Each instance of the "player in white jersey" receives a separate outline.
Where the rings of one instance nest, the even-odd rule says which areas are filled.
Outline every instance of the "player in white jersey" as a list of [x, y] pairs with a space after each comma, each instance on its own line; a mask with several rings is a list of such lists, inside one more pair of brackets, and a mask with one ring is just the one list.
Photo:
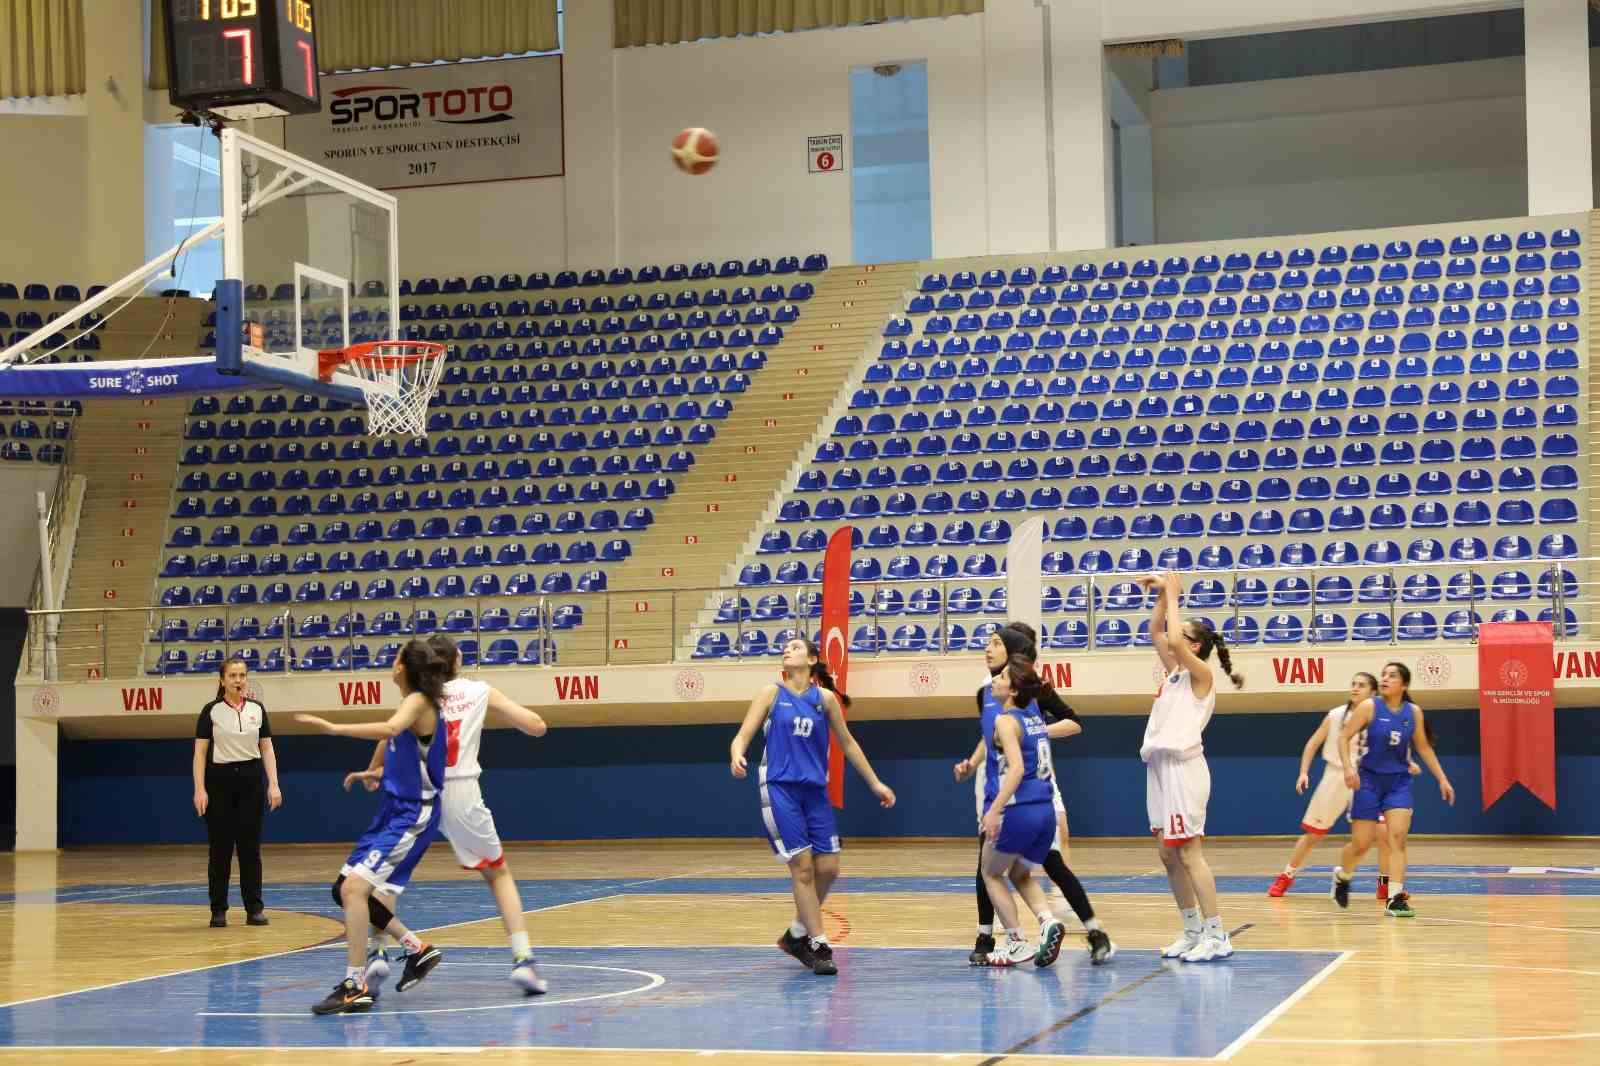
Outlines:
[[1170, 570], [1160, 577], [1148, 576], [1138, 582], [1145, 588], [1159, 590], [1150, 625], [1151, 637], [1165, 675], [1152, 707], [1139, 756], [1147, 765], [1147, 811], [1152, 832], [1162, 844], [1158, 849], [1185, 926], [1181, 936], [1162, 951], [1162, 957], [1200, 963], [1230, 956], [1234, 950], [1221, 921], [1215, 879], [1202, 850], [1211, 777], [1203, 754], [1202, 733], [1216, 705], [1213, 669], [1205, 662], [1213, 652], [1236, 689], [1243, 685], [1243, 676], [1233, 671], [1230, 655], [1220, 634], [1202, 620], [1184, 621], [1179, 614], [1180, 578]]
[[[482, 771], [478, 759], [483, 729], [490, 711], [501, 722], [535, 738], [548, 730], [542, 718], [483, 681], [457, 676], [462, 662], [456, 644], [438, 633], [428, 639], [433, 651], [452, 666], [450, 679], [445, 686], [441, 717], [447, 739], [445, 775], [440, 832], [447, 838], [462, 868], [479, 871], [491, 890], [505, 926], [513, 954], [512, 982], [532, 996], [546, 992], [547, 984], [537, 972], [517, 886], [507, 863], [491, 812], [483, 800], [479, 779]], [[384, 746], [378, 745], [367, 771], [346, 775], [345, 788], [360, 780], [370, 791], [382, 777]], [[369, 951], [368, 972], [380, 980], [388, 968], [380, 945], [375, 945]]]
[[[1301, 825], [1303, 832], [1294, 847], [1287, 865], [1268, 889], [1268, 897], [1281, 898], [1292, 886], [1311, 851], [1340, 818], [1348, 813], [1352, 792], [1345, 783], [1339, 740], [1345, 722], [1353, 709], [1377, 691], [1377, 680], [1371, 673], [1359, 672], [1352, 677], [1349, 700], [1329, 710], [1303, 748], [1295, 790], [1303, 795], [1309, 786], [1309, 774], [1312, 760], [1320, 749], [1325, 767], [1306, 809]], [[1385, 827], [1380, 824], [1378, 833], [1379, 867], [1378, 899], [1387, 899], [1389, 843]], [[1419, 773], [1421, 768], [1412, 763], [1412, 774]]]

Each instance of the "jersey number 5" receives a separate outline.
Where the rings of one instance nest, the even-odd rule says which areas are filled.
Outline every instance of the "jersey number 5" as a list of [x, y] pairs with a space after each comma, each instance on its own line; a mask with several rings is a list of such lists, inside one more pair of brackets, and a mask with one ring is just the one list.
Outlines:
[[1398, 730], [1391, 730], [1389, 733], [1389, 747], [1400, 747], [1403, 741], [1403, 732]]
[[794, 718], [793, 733], [794, 736], [803, 738], [811, 736], [814, 728], [814, 721], [806, 717], [798, 717]]

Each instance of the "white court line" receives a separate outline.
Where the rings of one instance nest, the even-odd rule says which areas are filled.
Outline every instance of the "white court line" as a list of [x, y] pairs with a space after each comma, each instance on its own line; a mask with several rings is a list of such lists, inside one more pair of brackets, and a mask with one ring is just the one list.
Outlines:
[[[310, 945], [246, 958], [203, 965], [61, 992], [1, 1003], [0, 1010], [81, 994], [122, 987], [164, 978], [187, 975], [250, 962], [263, 961], [315, 950], [335, 948], [345, 944], [342, 938], [337, 941]], [[525, 914], [541, 912], [593, 900], [583, 899], [524, 911]], [[474, 919], [470, 921], [418, 930], [418, 932], [432, 932], [436, 929], [450, 928], [455, 925], [466, 925], [491, 919]], [[592, 897], [596, 900], [611, 897]]]
[[[2, 906], [59, 906], [90, 902], [102, 902], [147, 896], [182, 894], [189, 891], [199, 889], [198, 885], [187, 885], [181, 882], [168, 883], [184, 887], [165, 888], [158, 885], [131, 891], [119, 891], [116, 895], [94, 896], [90, 895], [63, 897], [47, 900], [31, 900], [14, 898]], [[31, 892], [44, 892], [49, 890], [27, 890]]]
[[1348, 950], [1343, 952], [1321, 970], [1273, 1008], [1214, 1057], [1215, 1061], [1229, 1061], [1269, 1026], [1319, 985], [1356, 953]]
[[[982, 1058], [1000, 1056], [1002, 1052], [985, 1049], [974, 1049], [952, 1052], [767, 1049], [726, 1048], [591, 1046], [518, 1044], [512, 1049], [518, 1052], [555, 1052], [570, 1056], [592, 1053], [626, 1054], [636, 1056], [660, 1054], [700, 1054], [712, 1049], [714, 1055], [771, 1056], [797, 1056], [857, 1059], [909, 1059], [925, 1063], [931, 1055]], [[499, 1047], [487, 1048], [481, 1045], [414, 1047], [264, 1047], [260, 1045], [207, 1045], [172, 1050], [215, 1052], [310, 1051], [334, 1055], [362, 1052], [451, 1055], [507, 1050]], [[1073, 1060], [1192, 1063], [1206, 1060], [1197, 1056], [1151, 1056], [1107, 1054], [1024, 1054], [1011, 1057], [1053, 1060]], [[124, 1045], [0, 1045], [0, 1051], [112, 1051], [149, 1050]]]
[[[1521, 972], [1543, 973], [1595, 977], [1600, 977], [1600, 971], [1550, 967], [1526, 966], [1507, 964], [1482, 964], [1460, 963], [1442, 960], [1433, 961], [1408, 958], [1405, 963], [1409, 967], [1438, 967], [1456, 969], [1506, 970]], [[1394, 960], [1375, 957], [1358, 960], [1358, 965], [1365, 963], [1375, 965], [1392, 966]]]
[[1434, 917], [1420, 917], [1420, 921], [1490, 927], [1519, 929], [1600, 936], [1600, 929], [1585, 929], [1565, 927], [1553, 927], [1533, 924], [1481, 921]]
[[1565, 1034], [1515, 1036], [1426, 1038], [1410, 1037], [1360, 1039], [1300, 1038], [1263, 1038], [1259, 1042], [1263, 1044], [1305, 1044], [1349, 1046], [1422, 1045], [1474, 1045], [1500, 1043], [1519, 1043], [1600, 1040], [1600, 1032], [1577, 1032]]
[[[591, 1001], [620, 998], [650, 991], [665, 984], [666, 980], [663, 976], [652, 972], [621, 967], [569, 964], [543, 963], [543, 967], [549, 969], [561, 968], [593, 970], [631, 974], [649, 979], [647, 984], [634, 988], [562, 999], [546, 997], [527, 998], [517, 1002], [461, 1007], [382, 1011], [382, 1015], [427, 1015], [481, 1012], [549, 1006], [559, 1006]], [[316, 1017], [303, 1010], [289, 1012], [221, 1012], [203, 1011], [194, 1013], [196, 1017], [293, 1018], [315, 1022]]]

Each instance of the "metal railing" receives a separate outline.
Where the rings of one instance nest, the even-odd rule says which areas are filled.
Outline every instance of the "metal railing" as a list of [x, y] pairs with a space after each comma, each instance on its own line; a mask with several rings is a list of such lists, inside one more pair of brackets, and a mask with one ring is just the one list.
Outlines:
[[[98, 622], [92, 644], [59, 644], [58, 657], [65, 664], [95, 663], [106, 678], [114, 618], [144, 615], [137, 674], [153, 675], [164, 649], [230, 654], [245, 647], [279, 649], [283, 669], [294, 673], [361, 670], [354, 655], [357, 646], [416, 636], [417, 625], [476, 642], [480, 665], [486, 639], [538, 640], [536, 660], [501, 665], [610, 665], [617, 662], [659, 663], [739, 656], [747, 632], [798, 629], [808, 634], [820, 622], [821, 584], [813, 583], [606, 590], [589, 594], [172, 607], [102, 607], [53, 612], [63, 620], [93, 616]], [[1600, 637], [1594, 622], [1572, 606], [1600, 598], [1599, 581], [1587, 581], [1588, 566], [1600, 558], [1578, 558], [1185, 570], [1185, 614], [1207, 617], [1238, 646], [1325, 646], [1349, 643], [1407, 644], [1475, 642], [1479, 625], [1497, 610], [1521, 610], [1531, 619], [1547, 611], [1559, 640]], [[1011, 616], [1004, 598], [1005, 575], [853, 582], [861, 597], [852, 614], [852, 655], [933, 654], [980, 649], [990, 621], [1000, 625]], [[1042, 574], [1044, 631], [1040, 641], [1046, 649], [1092, 651], [1143, 645], [1139, 622], [1155, 601], [1133, 585], [1138, 573]], [[212, 640], [160, 640], [168, 619], [219, 619], [223, 636]], [[535, 628], [483, 627], [484, 607], [504, 607], [513, 619], [523, 607], [536, 607]], [[400, 628], [380, 633], [354, 628], [362, 607], [402, 612]], [[43, 625], [30, 624], [22, 670], [33, 677], [43, 674]], [[230, 640], [235, 620], [269, 617], [268, 636]], [[554, 614], [567, 604], [581, 607], [587, 615], [581, 626], [558, 627]], [[333, 662], [309, 664], [296, 643], [328, 646]], [[728, 635], [727, 651], [700, 652], [699, 641], [708, 632]], [[923, 626], [922, 637], [897, 642], [885, 626]], [[471, 626], [447, 626], [449, 611], [471, 605]], [[759, 598], [783, 596], [783, 611], [762, 613]], [[768, 638], [766, 651], [752, 639], [750, 657], [777, 652]], [[304, 625], [313, 616], [326, 619], [327, 629]], [[33, 610], [29, 618], [39, 624], [50, 612]], [[920, 588], [926, 592], [912, 608], [910, 593]], [[1522, 575], [1516, 581], [1496, 579], [1509, 572]]]
[[[65, 441], [51, 441], [63, 447], [62, 461], [57, 465], [57, 477], [54, 488], [48, 499], [47, 514], [51, 560], [57, 559], [62, 536], [62, 521], [66, 514], [74, 471], [79, 415], [68, 418], [69, 431]], [[43, 603], [43, 559], [36, 565], [27, 600], [30, 607], [37, 609], [51, 606]], [[56, 589], [57, 596], [63, 595], [64, 587]]]

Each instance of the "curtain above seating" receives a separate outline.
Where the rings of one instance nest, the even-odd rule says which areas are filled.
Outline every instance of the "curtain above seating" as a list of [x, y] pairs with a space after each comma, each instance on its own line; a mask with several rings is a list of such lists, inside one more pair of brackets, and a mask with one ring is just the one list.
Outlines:
[[86, 84], [83, 11], [82, 0], [0, 0], [0, 97], [20, 98], [83, 94]]
[[983, 12], [985, 0], [615, 0], [614, 47], [624, 47], [685, 42], [701, 39], [840, 27], [897, 19], [939, 17]]

